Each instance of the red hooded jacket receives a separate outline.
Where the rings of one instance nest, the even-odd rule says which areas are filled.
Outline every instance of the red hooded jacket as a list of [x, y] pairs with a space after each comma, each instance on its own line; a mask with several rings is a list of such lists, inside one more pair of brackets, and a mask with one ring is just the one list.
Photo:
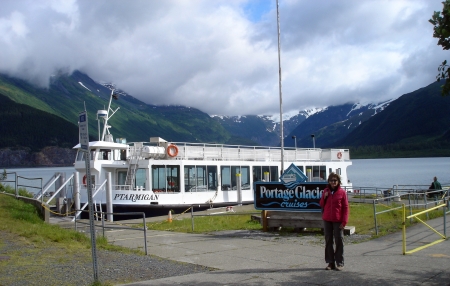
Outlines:
[[[320, 205], [323, 209], [322, 219], [326, 221], [335, 222], [340, 222], [344, 227], [347, 224], [349, 215], [349, 208], [346, 191], [339, 187], [332, 195], [331, 191], [328, 187], [323, 190], [322, 196], [320, 200]], [[324, 195], [328, 191], [328, 195], [325, 201]]]

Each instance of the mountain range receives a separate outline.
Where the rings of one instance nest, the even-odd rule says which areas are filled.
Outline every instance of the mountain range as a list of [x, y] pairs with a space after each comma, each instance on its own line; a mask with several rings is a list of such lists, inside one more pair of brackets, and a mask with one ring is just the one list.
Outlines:
[[[364, 105], [357, 103], [348, 103], [337, 106], [331, 106], [299, 111], [296, 115], [283, 120], [284, 147], [310, 148], [315, 147], [351, 148], [352, 157], [406, 157], [429, 156], [450, 156], [450, 147], [449, 116], [450, 98], [440, 96], [440, 83], [435, 82], [427, 86], [389, 101]], [[49, 146], [68, 148], [78, 143], [77, 121], [78, 113], [86, 109], [89, 116], [89, 127], [91, 139], [96, 141], [99, 136], [98, 131], [97, 110], [107, 108], [111, 90], [115, 86], [111, 83], [98, 83], [82, 72], [76, 71], [71, 74], [59, 74], [52, 77], [48, 88], [39, 88], [23, 80], [0, 74], [0, 114], [1, 122], [10, 124], [1, 124], [0, 129], [2, 136], [0, 140], [0, 166], [2, 166], [2, 150], [14, 150], [25, 149], [35, 153]], [[209, 115], [195, 108], [183, 106], [159, 106], [145, 103], [119, 89], [115, 89], [120, 98], [112, 103], [111, 111], [117, 111], [108, 123], [112, 134], [130, 141], [148, 141], [150, 137], [161, 137], [169, 141], [182, 142], [197, 142], [248, 145], [280, 146], [280, 126], [279, 117], [271, 115], [255, 115], [231, 116]]]

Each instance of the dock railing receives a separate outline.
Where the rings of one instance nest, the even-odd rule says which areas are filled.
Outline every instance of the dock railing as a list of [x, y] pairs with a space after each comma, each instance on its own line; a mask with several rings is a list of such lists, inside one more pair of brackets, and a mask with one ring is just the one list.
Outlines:
[[[214, 160], [229, 161], [233, 160], [260, 161], [280, 161], [281, 157], [281, 147], [257, 146], [233, 145], [189, 143], [183, 142], [170, 142], [170, 144], [175, 144], [178, 148], [179, 152], [177, 157], [173, 158], [178, 160], [189, 159], [199, 159]], [[346, 161], [350, 160], [349, 149], [331, 149], [309, 148], [285, 148], [283, 151], [285, 161], [302, 161], [306, 160], [317, 161]]]

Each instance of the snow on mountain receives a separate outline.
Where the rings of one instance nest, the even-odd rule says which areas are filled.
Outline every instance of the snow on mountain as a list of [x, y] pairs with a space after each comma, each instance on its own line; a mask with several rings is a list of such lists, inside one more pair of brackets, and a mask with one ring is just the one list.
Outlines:
[[82, 82], [78, 82], [81, 86], [90, 91], [92, 91], [90, 89], [85, 86]]
[[[303, 116], [306, 118], [305, 119], [314, 114], [323, 110], [325, 108], [311, 108], [313, 109], [308, 109], [300, 111], [292, 111], [285, 113], [283, 113], [283, 121], [285, 121], [289, 120], [293, 117], [297, 116], [298, 115]], [[280, 114], [273, 114], [268, 117], [275, 122], [280, 122]]]
[[391, 99], [377, 104], [372, 107], [372, 109], [376, 110], [375, 111], [374, 115], [378, 112], [380, 112], [384, 110], [391, 102], [395, 100], [396, 99]]
[[355, 103], [357, 104], [353, 105], [352, 109], [347, 113], [347, 117], [354, 111], [362, 108], [363, 106], [359, 103]]

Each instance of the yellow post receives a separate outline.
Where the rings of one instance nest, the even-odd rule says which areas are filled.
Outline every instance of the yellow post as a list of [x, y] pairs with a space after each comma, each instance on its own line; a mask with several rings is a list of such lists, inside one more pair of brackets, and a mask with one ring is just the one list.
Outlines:
[[402, 243], [403, 255], [407, 254], [406, 253], [406, 211], [405, 204], [402, 204]]
[[171, 223], [172, 221], [172, 212], [173, 211], [169, 210], [168, 215], [168, 222]]

